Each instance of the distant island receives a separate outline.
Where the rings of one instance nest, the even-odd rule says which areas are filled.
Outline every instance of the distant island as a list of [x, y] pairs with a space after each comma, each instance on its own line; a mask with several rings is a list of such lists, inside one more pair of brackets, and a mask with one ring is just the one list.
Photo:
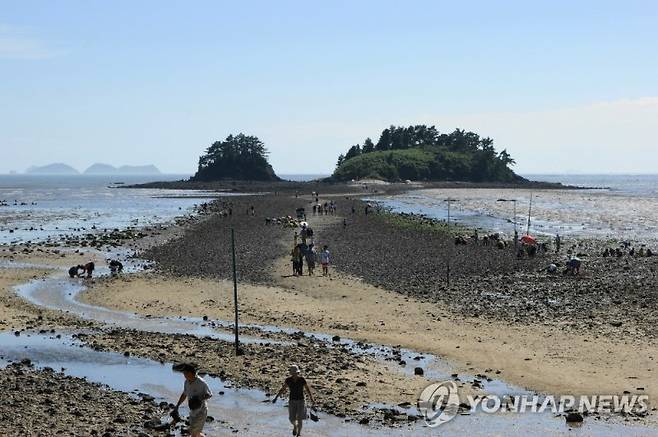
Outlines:
[[263, 142], [255, 136], [248, 136], [241, 133], [237, 135], [230, 135], [223, 141], [215, 141], [199, 159], [198, 169], [196, 173], [190, 180], [194, 182], [203, 182], [225, 180], [276, 181], [280, 180], [269, 163], [267, 157], [268, 153]]
[[353, 145], [344, 155], [340, 155], [334, 172], [330, 179], [338, 181], [345, 181], [371, 178], [394, 182], [407, 180], [424, 181], [504, 182], [505, 183], [527, 181], [513, 172], [510, 167], [516, 163], [506, 151], [496, 152], [491, 138], [482, 138], [478, 134], [458, 129], [448, 134], [440, 133], [435, 126], [416, 125], [407, 127], [392, 126], [383, 130], [376, 144], [369, 137], [361, 144]]
[[54, 163], [43, 166], [32, 166], [27, 169], [25, 173], [27, 174], [46, 175], [79, 175], [80, 173], [74, 168], [66, 164], [60, 163]]
[[[119, 176], [124, 175], [160, 175], [161, 173], [157, 167], [153, 165], [147, 165], [137, 166], [125, 165], [118, 167], [106, 164], [96, 163], [87, 168], [82, 174], [85, 175], [115, 175]], [[42, 175], [81, 175], [79, 171], [69, 165], [61, 163], [54, 163], [43, 166], [32, 166], [26, 170], [25, 174]]]

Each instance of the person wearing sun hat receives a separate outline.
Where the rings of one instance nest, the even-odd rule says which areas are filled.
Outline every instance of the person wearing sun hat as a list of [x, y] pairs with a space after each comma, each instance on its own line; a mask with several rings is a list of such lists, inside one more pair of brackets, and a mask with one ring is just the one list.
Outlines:
[[189, 416], [189, 431], [192, 437], [204, 437], [203, 430], [207, 416], [207, 409], [206, 400], [211, 398], [212, 394], [206, 382], [198, 375], [196, 365], [189, 363], [174, 365], [173, 370], [183, 373], [185, 379], [184, 386], [184, 390], [179, 399], [171, 415], [174, 420], [178, 420], [180, 416], [177, 409], [187, 398], [190, 411]]
[[315, 401], [310, 387], [305, 379], [301, 374], [299, 367], [296, 365], [289, 366], [289, 377], [286, 378], [282, 386], [272, 401], [274, 403], [286, 390], [290, 391], [288, 408], [290, 421], [293, 426], [293, 436], [300, 436], [302, 428], [303, 422], [307, 417], [304, 394], [304, 390], [313, 404], [311, 405], [315, 407]]

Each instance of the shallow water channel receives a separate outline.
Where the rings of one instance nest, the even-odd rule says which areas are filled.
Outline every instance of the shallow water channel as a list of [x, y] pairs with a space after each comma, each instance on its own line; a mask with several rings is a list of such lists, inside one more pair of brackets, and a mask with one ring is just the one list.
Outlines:
[[[161, 401], [175, 402], [182, 388], [182, 376], [171, 371], [171, 363], [162, 364], [151, 360], [125, 356], [117, 353], [95, 351], [79, 343], [67, 334], [58, 339], [53, 335], [26, 333], [16, 337], [13, 333], [0, 334], [0, 364], [28, 358], [38, 367], [50, 367], [57, 371], [107, 385], [114, 389], [127, 392], [146, 393]], [[555, 417], [551, 414], [477, 413], [458, 417], [436, 429], [430, 429], [420, 420], [414, 424], [400, 428], [373, 429], [341, 418], [320, 414], [320, 422], [307, 422], [304, 434], [330, 436], [411, 435], [490, 435], [549, 434], [613, 436], [620, 435], [658, 435], [658, 430], [654, 429], [587, 419], [582, 426], [573, 428], [567, 426], [563, 417]], [[62, 271], [44, 280], [34, 280], [15, 288], [18, 294], [36, 305], [71, 313], [86, 319], [91, 319], [113, 326], [152, 332], [192, 334], [232, 341], [231, 323], [226, 321], [206, 321], [195, 318], [174, 318], [146, 317], [81, 303], [76, 298], [85, 288], [83, 282], [67, 279]], [[284, 402], [274, 405], [266, 401], [265, 393], [259, 390], [232, 388], [229, 382], [205, 376], [215, 395], [209, 402], [209, 414], [218, 420], [208, 424], [207, 435], [225, 435], [235, 429], [246, 435], [285, 435], [290, 432]], [[412, 374], [415, 366], [424, 367], [426, 377], [439, 381], [449, 379], [453, 372], [449, 362], [434, 356], [414, 351], [361, 343], [348, 339], [333, 340], [328, 333], [303, 333], [337, 347], [345, 347], [356, 353], [369, 355], [406, 374]], [[480, 380], [485, 392], [497, 394], [519, 394], [528, 392], [501, 381], [458, 375], [462, 381]], [[299, 331], [275, 326], [245, 325], [266, 332], [291, 334]], [[271, 343], [271, 340], [241, 335], [241, 341]], [[403, 366], [391, 358], [394, 353], [408, 363]], [[415, 412], [413, 407], [409, 410], [393, 407], [409, 413]], [[391, 407], [372, 404], [372, 408]]]

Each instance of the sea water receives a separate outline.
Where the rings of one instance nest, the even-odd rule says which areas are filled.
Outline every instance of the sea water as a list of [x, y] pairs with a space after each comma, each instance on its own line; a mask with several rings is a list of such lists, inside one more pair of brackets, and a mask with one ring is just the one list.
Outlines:
[[97, 230], [146, 226], [170, 221], [176, 217], [190, 213], [194, 206], [216, 197], [218, 193], [184, 190], [139, 189], [120, 188], [124, 185], [159, 180], [182, 180], [184, 175], [163, 175], [146, 177], [130, 176], [58, 176], [2, 175], [0, 179], [0, 245], [30, 241], [41, 241], [58, 236], [93, 232]]
[[[594, 238], [608, 240], [629, 240], [640, 243], [648, 243], [658, 239], [658, 175], [532, 175], [527, 177], [532, 180], [562, 183], [585, 188], [578, 190], [554, 189], [548, 190], [463, 188], [418, 190], [394, 196], [385, 196], [379, 202], [397, 212], [417, 213], [447, 221], [449, 212], [451, 222], [511, 236], [516, 228], [520, 235], [527, 232], [547, 239], [559, 233], [563, 236], [579, 238]], [[529, 202], [532, 196], [532, 208]]]

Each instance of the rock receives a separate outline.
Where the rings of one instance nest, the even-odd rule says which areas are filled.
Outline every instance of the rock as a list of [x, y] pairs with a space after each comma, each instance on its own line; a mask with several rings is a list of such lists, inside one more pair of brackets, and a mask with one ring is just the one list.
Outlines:
[[332, 341], [335, 342], [339, 342], [341, 339], [341, 337], [337, 335], [335, 335], [332, 337]]
[[144, 428], [148, 429], [159, 430], [165, 430], [169, 428], [168, 424], [163, 424], [160, 420], [156, 419], [152, 419], [152, 420], [147, 421], [143, 424]]
[[623, 322], [615, 320], [617, 321], [611, 321], [610, 324], [611, 326], [616, 327], [621, 327]]
[[141, 397], [143, 402], [150, 402], [154, 401], [155, 398], [153, 396], [146, 394], [141, 393], [139, 396]]
[[422, 376], [424, 375], [424, 371], [423, 368], [419, 367], [415, 367], [414, 370], [414, 375]]
[[567, 423], [582, 423], [584, 419], [583, 418], [582, 414], [581, 414], [577, 412], [571, 412], [567, 414], [565, 418]]

